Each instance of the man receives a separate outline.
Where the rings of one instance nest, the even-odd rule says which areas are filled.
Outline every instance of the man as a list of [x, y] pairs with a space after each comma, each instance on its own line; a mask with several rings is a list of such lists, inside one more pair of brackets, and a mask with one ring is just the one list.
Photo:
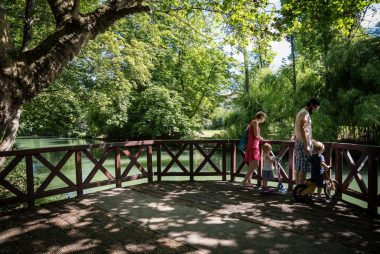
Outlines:
[[306, 104], [306, 106], [299, 111], [296, 116], [295, 123], [295, 158], [296, 180], [296, 184], [304, 183], [306, 178], [307, 172], [310, 172], [310, 168], [307, 160], [310, 156], [312, 148], [312, 128], [311, 115], [319, 109], [320, 105], [320, 101], [312, 97]]

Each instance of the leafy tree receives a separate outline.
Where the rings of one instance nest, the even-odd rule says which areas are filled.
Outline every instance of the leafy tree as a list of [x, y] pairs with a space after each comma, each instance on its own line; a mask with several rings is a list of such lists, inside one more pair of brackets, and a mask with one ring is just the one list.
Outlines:
[[142, 138], [176, 138], [190, 134], [190, 120], [183, 112], [184, 99], [176, 92], [160, 86], [153, 86], [149, 87], [141, 93], [136, 95], [133, 102], [134, 107], [131, 108], [131, 118], [128, 124], [127, 130], [133, 138], [134, 137], [138, 136]]
[[360, 23], [365, 13], [366, 8], [375, 2], [371, 0], [346, 0], [342, 1], [338, 0], [329, 1], [319, 0], [282, 0], [282, 7], [280, 11], [281, 15], [278, 19], [277, 26], [286, 34], [300, 34], [299, 39], [300, 45], [304, 50], [304, 54], [310, 56], [322, 54], [325, 57], [334, 39], [340, 37], [349, 40], [354, 36], [358, 28], [360, 31]]
[[[95, 1], [85, 0], [53, 1], [34, 0], [20, 1], [0, 0], [0, 48], [2, 49], [0, 57], [0, 95], [0, 150], [6, 150], [10, 149], [18, 129], [22, 107], [25, 103], [30, 101], [47, 88], [59, 77], [73, 58], [79, 54], [82, 48], [99, 35], [103, 33], [117, 21], [135, 14], [153, 11], [158, 13], [177, 12], [179, 16], [190, 17], [194, 11], [201, 13], [205, 11], [221, 15], [230, 23], [241, 23], [243, 27], [256, 18], [264, 1], [229, 1], [207, 0], [191, 1], [165, 0], [161, 1], [119, 0]], [[201, 101], [202, 96], [195, 101]], [[24, 12], [24, 16], [19, 15]]]
[[75, 136], [81, 133], [85, 127], [84, 125], [84, 119], [81, 119], [81, 110], [74, 93], [69, 90], [63, 88], [58, 91], [53, 91], [49, 93], [43, 93], [33, 101], [33, 108], [30, 104], [26, 104], [24, 108], [24, 113], [22, 117], [22, 123], [20, 128], [23, 135], [31, 135], [52, 136], [56, 135], [61, 136]]
[[[19, 13], [9, 11], [14, 4], [9, 1], [0, 0], [0, 46], [2, 50], [0, 56], [0, 132], [1, 137], [0, 150], [6, 150], [10, 149], [18, 129], [22, 107], [25, 102], [30, 101], [44, 89], [50, 86], [55, 79], [59, 76], [67, 65], [80, 50], [90, 40], [102, 33], [118, 20], [132, 14], [150, 11], [149, 7], [138, 1], [123, 0], [119, 1], [110, 0], [89, 12], [81, 8], [80, 1], [76, 0], [70, 1], [56, 1], [50, 0], [41, 2], [41, 6], [45, 7], [49, 6], [47, 15], [44, 9], [40, 16], [54, 17], [55, 23], [51, 23], [47, 28], [41, 28], [45, 36], [32, 42], [33, 22], [36, 18], [35, 1], [29, 0], [24, 4], [21, 0], [16, 2], [16, 7], [25, 7], [25, 17], [20, 17]], [[10, 29], [21, 26], [25, 29]], [[21, 19], [25, 21], [23, 25]], [[11, 33], [16, 33], [15, 37]]]

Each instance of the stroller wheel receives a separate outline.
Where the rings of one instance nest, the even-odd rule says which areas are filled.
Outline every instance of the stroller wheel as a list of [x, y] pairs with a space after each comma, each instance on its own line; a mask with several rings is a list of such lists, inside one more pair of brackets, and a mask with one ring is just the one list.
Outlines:
[[296, 201], [303, 202], [307, 200], [308, 196], [309, 195], [304, 195], [300, 194], [307, 188], [307, 185], [303, 184], [300, 184], [296, 185], [293, 191], [293, 196]]
[[335, 180], [329, 180], [331, 181], [326, 181], [326, 183], [324, 189], [325, 195], [330, 199], [332, 199], [336, 197], [340, 191], [340, 187], [339, 183]]

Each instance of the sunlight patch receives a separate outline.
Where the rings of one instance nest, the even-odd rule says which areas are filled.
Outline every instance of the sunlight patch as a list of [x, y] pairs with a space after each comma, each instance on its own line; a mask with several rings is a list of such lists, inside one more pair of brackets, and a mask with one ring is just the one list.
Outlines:
[[151, 208], [158, 209], [156, 210], [163, 211], [170, 211], [174, 210], [174, 208], [164, 203], [149, 203], [147, 206]]
[[260, 233], [258, 229], [253, 229], [246, 232], [246, 237], [249, 238], [253, 238], [257, 237]]
[[300, 219], [295, 221], [292, 223], [296, 226], [309, 225], [310, 223], [309, 222], [305, 220]]
[[24, 234], [24, 232], [21, 227], [16, 227], [18, 228], [14, 228], [2, 231], [1, 233], [0, 231], [0, 239], [2, 243], [6, 243], [4, 242], [11, 240], [15, 237], [19, 235]]
[[79, 241], [72, 244], [70, 244], [63, 246], [54, 246], [50, 248], [47, 252], [50, 253], [64, 253], [83, 252], [84, 250], [88, 250], [93, 248], [96, 246], [101, 244], [101, 240], [83, 239]]
[[211, 247], [237, 247], [237, 244], [235, 240], [233, 240], [219, 239], [206, 237], [203, 233], [198, 232], [184, 231], [185, 232], [171, 233], [170, 232], [169, 236], [174, 238], [178, 241], [185, 241], [186, 243], [200, 245]]
[[228, 221], [236, 221], [236, 219], [225, 218], [221, 217], [213, 216], [212, 217], [208, 217], [206, 218], [207, 220], [203, 223], [206, 224], [224, 224]]
[[148, 251], [153, 251], [155, 248], [155, 246], [146, 244], [129, 244], [125, 246], [125, 248], [126, 250], [134, 253], [146, 253]]

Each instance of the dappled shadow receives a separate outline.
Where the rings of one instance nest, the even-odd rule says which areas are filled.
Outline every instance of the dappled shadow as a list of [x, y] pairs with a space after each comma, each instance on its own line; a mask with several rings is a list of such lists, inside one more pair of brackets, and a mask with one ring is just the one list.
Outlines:
[[193, 248], [172, 240], [164, 236], [130, 222], [96, 207], [97, 206], [85, 206], [75, 202], [60, 202], [48, 205], [35, 211], [22, 211], [12, 215], [1, 215], [1, 224], [0, 243], [1, 253], [196, 253]]
[[126, 188], [119, 188], [86, 195], [77, 201], [53, 203], [32, 212], [23, 212], [8, 216], [1, 216], [1, 231], [0, 238], [2, 250], [15, 250], [9, 253], [25, 252], [29, 248], [29, 253], [48, 253], [60, 251], [68, 253], [196, 253], [198, 249], [202, 253], [306, 253], [318, 253], [322, 252], [335, 253], [374, 253], [379, 244], [380, 234], [379, 218], [369, 218], [365, 211], [340, 201], [332, 203], [296, 203], [290, 195], [273, 194], [261, 195], [255, 191], [242, 189], [236, 185], [224, 182], [166, 182], [164, 183], [144, 184]]
[[[297, 252], [292, 246], [300, 246], [299, 253], [304, 252], [301, 247], [309, 248], [310, 243], [317, 246], [316, 252], [325, 250], [331, 252], [331, 248], [337, 252], [359, 250], [369, 250], [377, 244], [379, 234], [374, 232], [378, 225], [378, 221], [367, 218], [363, 211], [341, 202], [337, 203], [309, 203], [305, 204], [295, 203], [290, 195], [273, 194], [264, 196], [254, 191], [248, 191], [227, 183], [203, 182], [190, 183], [186, 182], [174, 182], [141, 185], [133, 187], [134, 192], [119, 193], [117, 201], [108, 199], [106, 192], [89, 201], [103, 208], [137, 222], [141, 225], [162, 233], [179, 241], [183, 241], [198, 248], [216, 253], [237, 252], [264, 252], [276, 249], [280, 252]], [[273, 248], [273, 239], [278, 244]], [[113, 195], [112, 191], [108, 191], [108, 195]]]

